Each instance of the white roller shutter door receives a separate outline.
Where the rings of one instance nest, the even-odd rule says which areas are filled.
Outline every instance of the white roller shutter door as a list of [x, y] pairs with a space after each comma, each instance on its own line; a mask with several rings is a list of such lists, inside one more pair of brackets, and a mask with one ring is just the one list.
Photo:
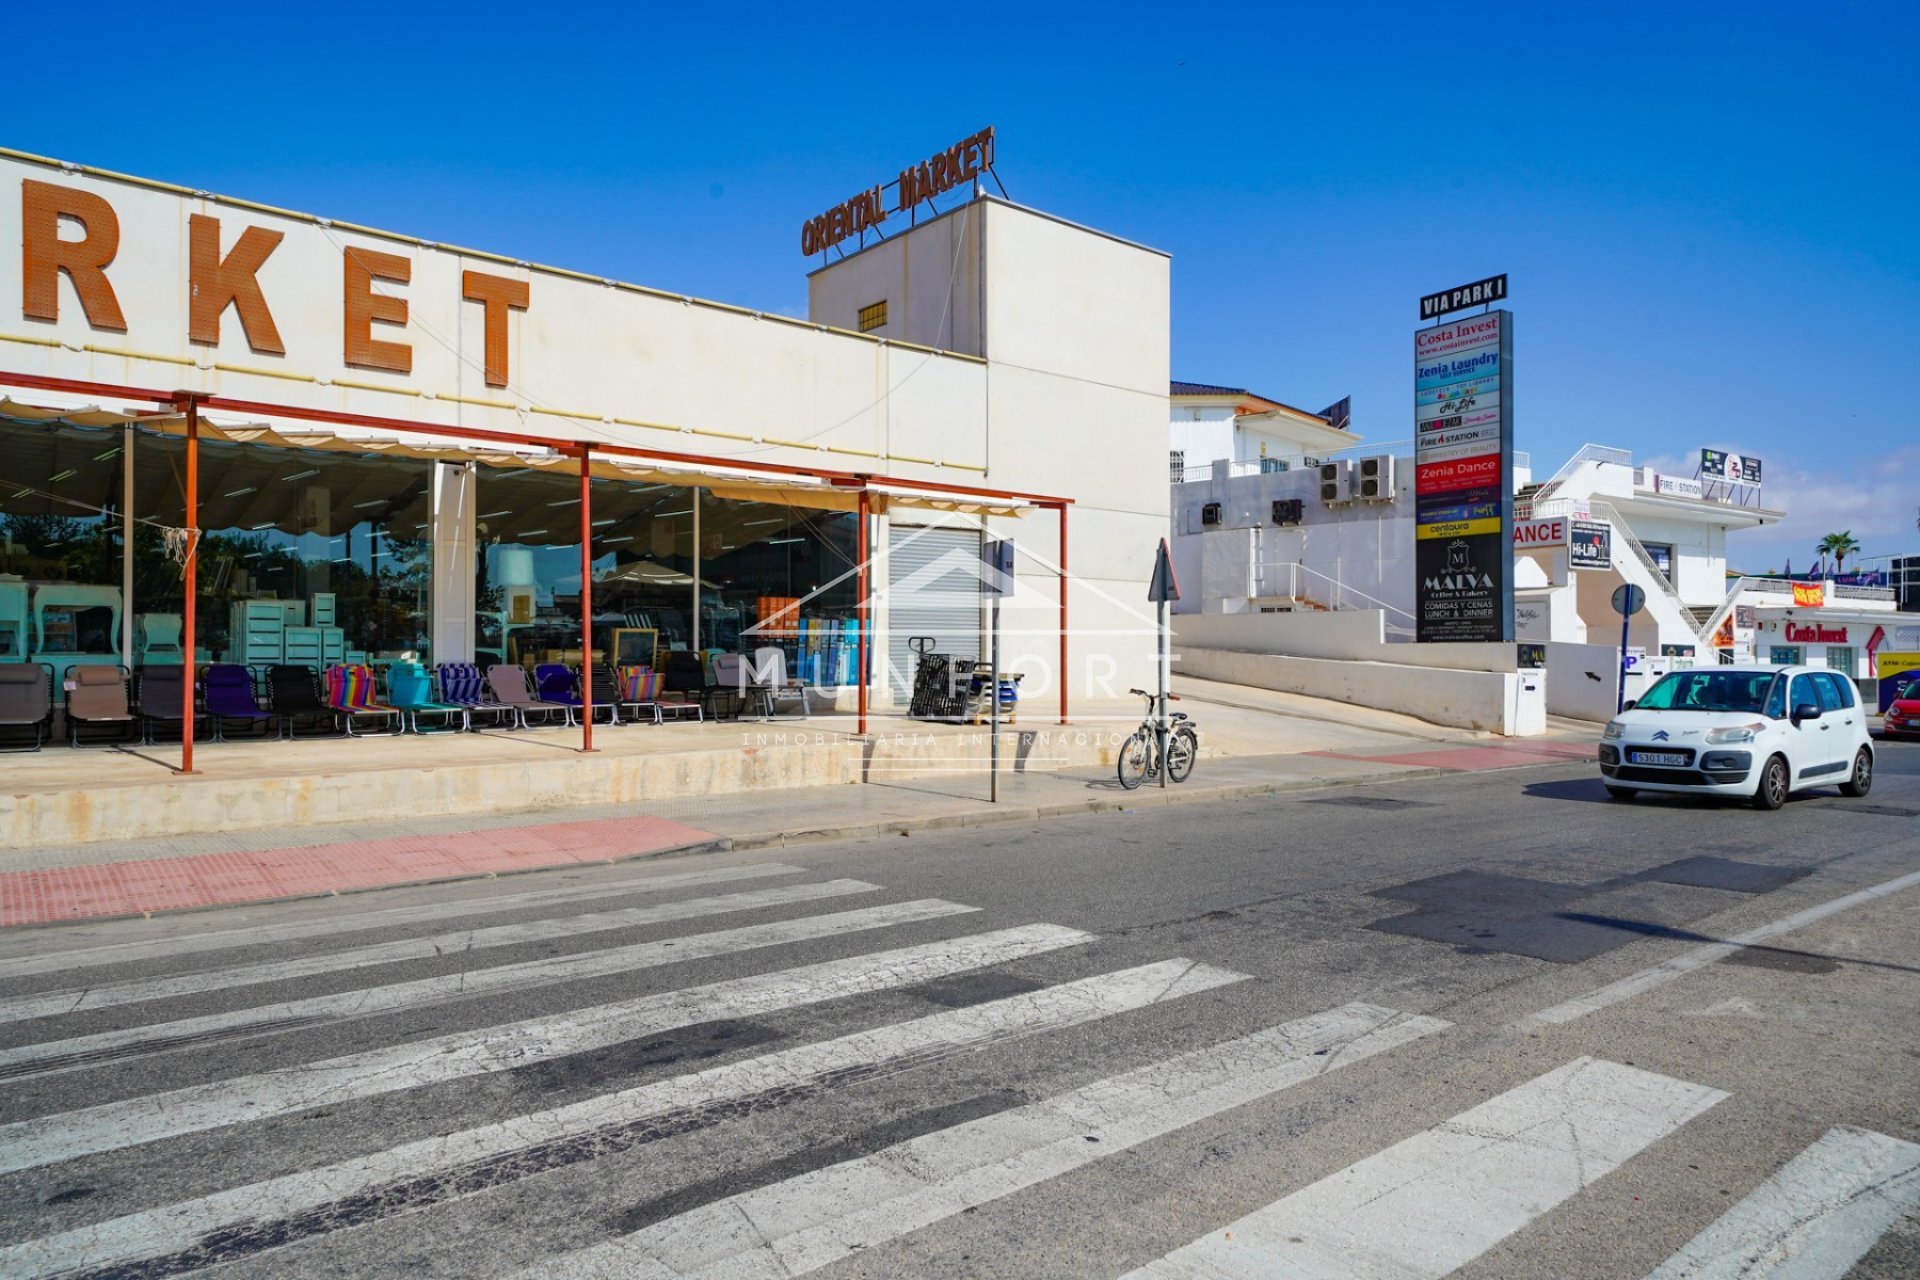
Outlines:
[[935, 640], [932, 651], [977, 659], [981, 653], [980, 535], [978, 529], [894, 526], [890, 529], [889, 564], [887, 680], [900, 698], [910, 694], [916, 657], [908, 642], [915, 636], [930, 636]]

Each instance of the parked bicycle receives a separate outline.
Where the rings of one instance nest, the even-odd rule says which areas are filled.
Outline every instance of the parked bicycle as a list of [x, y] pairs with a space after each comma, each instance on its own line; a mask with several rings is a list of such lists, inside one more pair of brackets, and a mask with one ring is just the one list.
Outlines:
[[[1135, 789], [1148, 779], [1158, 777], [1162, 762], [1162, 720], [1156, 713], [1157, 695], [1135, 688], [1128, 691], [1147, 700], [1146, 719], [1121, 747], [1118, 763], [1119, 780], [1124, 789]], [[1198, 751], [1197, 727], [1185, 712], [1173, 712], [1166, 722], [1164, 760], [1167, 777], [1172, 783], [1183, 783], [1190, 776]], [[1178, 701], [1178, 695], [1167, 694], [1168, 701]]]

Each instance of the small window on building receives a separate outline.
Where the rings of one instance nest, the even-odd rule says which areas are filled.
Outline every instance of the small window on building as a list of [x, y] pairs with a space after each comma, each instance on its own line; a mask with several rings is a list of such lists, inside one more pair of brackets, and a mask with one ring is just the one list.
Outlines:
[[1802, 659], [1801, 649], [1797, 646], [1784, 646], [1777, 645], [1769, 647], [1769, 664], [1786, 666], [1801, 665]]
[[1184, 450], [1171, 450], [1170, 455], [1169, 474], [1171, 483], [1184, 483]]
[[860, 332], [867, 333], [885, 326], [888, 320], [888, 305], [885, 299], [859, 308], [858, 316], [858, 328]]
[[1260, 469], [1262, 473], [1275, 473], [1284, 472], [1289, 469], [1288, 461], [1275, 457], [1271, 457], [1263, 455], [1260, 459]]
[[1826, 650], [1826, 664], [1829, 668], [1842, 674], [1851, 679], [1857, 675], [1857, 665], [1856, 650], [1851, 647], [1837, 647], [1829, 646]]

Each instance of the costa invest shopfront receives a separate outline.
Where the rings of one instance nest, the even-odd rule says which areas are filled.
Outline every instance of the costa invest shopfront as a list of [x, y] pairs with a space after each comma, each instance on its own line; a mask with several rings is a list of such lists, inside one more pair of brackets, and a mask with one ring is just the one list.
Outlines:
[[865, 706], [900, 694], [887, 571], [895, 548], [928, 537], [1014, 536], [1022, 549], [1008, 655], [1057, 706], [1145, 681], [1152, 661], [1136, 611], [1165, 515], [1153, 458], [1164, 425], [1168, 263], [1163, 255], [979, 194], [814, 271], [807, 319], [776, 316], [13, 153], [0, 153], [0, 230], [23, 251], [0, 262], [0, 583], [0, 660], [72, 664], [206, 661], [646, 661], [663, 653], [783, 645], [793, 674]]

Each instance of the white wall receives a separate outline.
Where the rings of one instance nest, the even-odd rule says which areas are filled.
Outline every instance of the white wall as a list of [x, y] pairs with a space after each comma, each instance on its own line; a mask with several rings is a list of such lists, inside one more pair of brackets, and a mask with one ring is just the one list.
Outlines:
[[1183, 646], [1176, 670], [1183, 675], [1334, 700], [1367, 707], [1386, 708], [1443, 725], [1507, 733], [1514, 725], [1514, 687], [1522, 677], [1516, 673], [1437, 669], [1355, 661], [1270, 655]]
[[1616, 648], [1602, 645], [1549, 642], [1546, 647], [1546, 690], [1547, 708], [1550, 714], [1575, 719], [1605, 722], [1614, 716], [1618, 704], [1619, 672], [1619, 654]]
[[1181, 651], [1191, 648], [1322, 658], [1332, 658], [1441, 669], [1511, 672], [1517, 668], [1515, 647], [1501, 644], [1448, 643], [1414, 644], [1387, 641], [1384, 615], [1375, 609], [1328, 612], [1259, 613], [1179, 615], [1173, 621], [1174, 638]]
[[981, 250], [985, 204], [970, 201], [909, 229], [902, 218], [889, 218], [888, 238], [815, 270], [809, 277], [809, 318], [842, 329], [857, 330], [860, 308], [882, 300], [888, 303], [888, 322], [868, 335], [979, 356], [984, 354]]

